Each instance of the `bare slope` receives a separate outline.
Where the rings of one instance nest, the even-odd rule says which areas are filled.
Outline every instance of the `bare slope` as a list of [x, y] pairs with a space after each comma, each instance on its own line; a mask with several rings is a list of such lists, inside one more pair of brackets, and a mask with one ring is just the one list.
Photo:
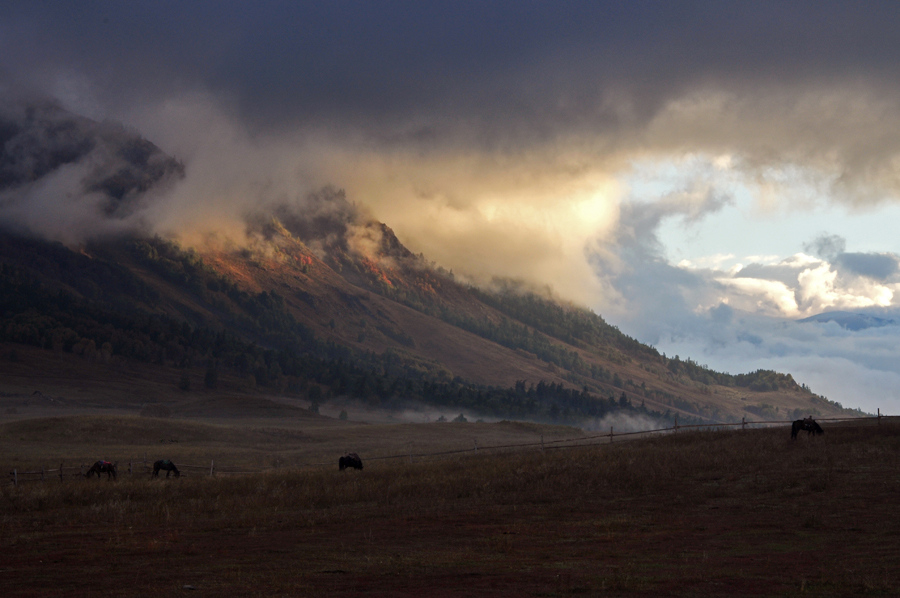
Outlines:
[[[255, 289], [282, 293], [293, 315], [320, 334], [357, 348], [380, 353], [390, 349], [439, 365], [450, 375], [483, 384], [510, 387], [523, 380], [528, 385], [556, 383], [575, 388], [585, 386], [604, 397], [619, 398], [623, 392], [634, 403], [644, 403], [649, 409], [720, 421], [747, 419], [786, 419], [806, 412], [830, 416], [844, 411], [801, 388], [789, 377], [782, 376], [778, 387], [755, 389], [693, 379], [696, 364], [672, 361], [614, 330], [619, 347], [609, 341], [568, 343], [516, 320], [515, 316], [493, 307], [443, 273], [404, 253], [404, 261], [385, 252], [368, 256], [342, 256], [340, 261], [318, 258], [300, 241], [283, 230], [272, 252], [204, 252], [203, 257], [217, 269], [251, 283]], [[466, 330], [473, 322], [498, 327], [511, 322], [560, 352], [581, 359], [578, 370], [548, 360], [525, 349], [512, 347]], [[399, 243], [386, 226], [381, 233], [395, 255]], [[607, 376], [585, 375], [587, 370], [604, 372]], [[342, 274], [328, 264], [337, 265]]]

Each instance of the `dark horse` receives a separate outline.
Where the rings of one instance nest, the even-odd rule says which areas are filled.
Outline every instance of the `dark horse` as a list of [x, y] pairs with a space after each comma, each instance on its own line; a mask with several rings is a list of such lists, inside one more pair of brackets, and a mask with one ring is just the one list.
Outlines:
[[96, 473], [98, 478], [100, 477], [101, 473], [107, 473], [109, 479], [117, 479], [117, 463], [111, 463], [107, 461], [98, 461], [92, 465], [85, 475], [88, 479], [92, 474]]
[[824, 434], [824, 430], [819, 425], [816, 421], [810, 417], [794, 421], [792, 425], [791, 438], [796, 439], [799, 431], [804, 430], [810, 435], [814, 433], [818, 435]]
[[347, 468], [352, 468], [360, 470], [364, 468], [361, 460], [357, 453], [348, 453], [347, 455], [339, 458], [339, 469], [342, 471]]
[[160, 470], [165, 470], [167, 479], [170, 473], [174, 472], [175, 477], [179, 477], [180, 473], [174, 463], [169, 460], [159, 460], [154, 463], [153, 470], [153, 476], [158, 476]]

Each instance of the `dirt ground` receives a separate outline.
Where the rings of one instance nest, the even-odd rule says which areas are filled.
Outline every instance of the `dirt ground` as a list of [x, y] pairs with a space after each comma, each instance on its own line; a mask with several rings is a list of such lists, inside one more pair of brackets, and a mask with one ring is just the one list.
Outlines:
[[[681, 506], [681, 513], [673, 518], [667, 497], [646, 497], [631, 504], [588, 504], [547, 521], [539, 507], [456, 509], [451, 513], [397, 514], [348, 525], [341, 523], [294, 528], [286, 520], [284, 529], [246, 529], [204, 530], [201, 525], [186, 529], [149, 525], [115, 530], [103, 522], [88, 526], [41, 528], [37, 523], [30, 543], [2, 550], [1, 592], [6, 596], [161, 596], [190, 591], [214, 596], [435, 596], [696, 595], [764, 596], [810, 593], [814, 595], [897, 594], [900, 559], [900, 526], [865, 505], [877, 499], [893, 500], [893, 495], [849, 498], [851, 507], [838, 511], [825, 505], [759, 505], [750, 509], [723, 501]], [[814, 524], [789, 525], [808, 506]]]

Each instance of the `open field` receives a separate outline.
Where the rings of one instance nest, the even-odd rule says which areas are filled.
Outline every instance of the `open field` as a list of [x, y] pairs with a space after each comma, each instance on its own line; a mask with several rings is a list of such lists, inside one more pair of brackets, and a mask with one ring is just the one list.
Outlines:
[[[790, 441], [788, 429], [679, 433], [628, 442], [558, 450], [487, 451], [428, 460], [371, 460], [362, 471], [337, 472], [337, 465], [279, 469], [245, 476], [189, 476], [170, 480], [122, 475], [118, 481], [74, 479], [1, 486], [0, 505], [0, 594], [7, 596], [168, 596], [182, 592], [219, 596], [614, 596], [900, 595], [900, 523], [895, 504], [900, 492], [900, 424], [884, 421], [826, 425], [826, 435]], [[334, 443], [317, 451], [350, 450], [369, 441], [362, 458], [416, 438], [424, 446], [430, 437], [438, 448], [467, 442], [480, 425], [479, 438], [533, 438], [538, 430], [513, 424], [428, 424], [387, 428], [330, 424], [330, 429], [285, 428], [167, 421], [180, 439], [164, 448], [197, 460], [210, 448], [232, 447], [234, 461], [250, 466], [264, 454], [307, 458], [303, 444]], [[136, 451], [154, 444], [163, 428], [147, 418], [107, 418], [117, 432], [101, 446], [94, 431], [106, 417], [8, 422], [0, 426], [2, 462], [35, 463], [64, 448], [86, 456], [104, 449]], [[141, 422], [151, 429], [140, 436]]]
[[478, 442], [482, 447], [517, 444], [539, 444], [542, 437], [549, 443], [561, 439], [577, 439], [585, 436], [585, 431], [571, 427], [533, 424], [524, 422], [404, 424], [366, 424], [313, 416], [277, 419], [165, 419], [124, 415], [75, 415], [19, 419], [0, 423], [0, 454], [4, 468], [22, 471], [57, 468], [61, 462], [67, 467], [90, 464], [99, 459], [118, 461], [121, 470], [130, 461], [170, 459], [178, 464], [187, 463], [208, 466], [212, 460], [221, 468], [257, 471], [278, 468], [307, 468], [336, 465], [339, 457], [347, 452], [358, 452], [367, 462], [395, 456], [400, 460], [418, 459], [418, 455], [454, 451], [473, 451]]

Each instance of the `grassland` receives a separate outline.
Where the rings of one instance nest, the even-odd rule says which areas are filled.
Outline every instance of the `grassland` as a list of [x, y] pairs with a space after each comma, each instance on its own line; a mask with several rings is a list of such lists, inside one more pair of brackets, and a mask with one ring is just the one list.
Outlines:
[[356, 448], [362, 456], [388, 453], [413, 443], [438, 450], [468, 445], [477, 434], [480, 445], [572, 432], [517, 424], [441, 424], [366, 426], [334, 422], [293, 426], [262, 422], [233, 424], [86, 416], [13, 421], [0, 425], [0, 462], [24, 465], [47, 461], [64, 451], [77, 456], [150, 450], [193, 460], [229, 449], [232, 462], [247, 467], [280, 457], [283, 466], [250, 475], [209, 477], [197, 474], [170, 480], [124, 475], [117, 481], [76, 479], [2, 486], [0, 497], [0, 596], [169, 596], [195, 589], [197, 594], [221, 596], [689, 596], [900, 595], [900, 522], [895, 513], [900, 491], [900, 424], [830, 424], [824, 436], [790, 440], [788, 429], [680, 433], [621, 443], [553, 450], [484, 450], [435, 458], [367, 460], [364, 471], [337, 471], [336, 464], [293, 466]]

